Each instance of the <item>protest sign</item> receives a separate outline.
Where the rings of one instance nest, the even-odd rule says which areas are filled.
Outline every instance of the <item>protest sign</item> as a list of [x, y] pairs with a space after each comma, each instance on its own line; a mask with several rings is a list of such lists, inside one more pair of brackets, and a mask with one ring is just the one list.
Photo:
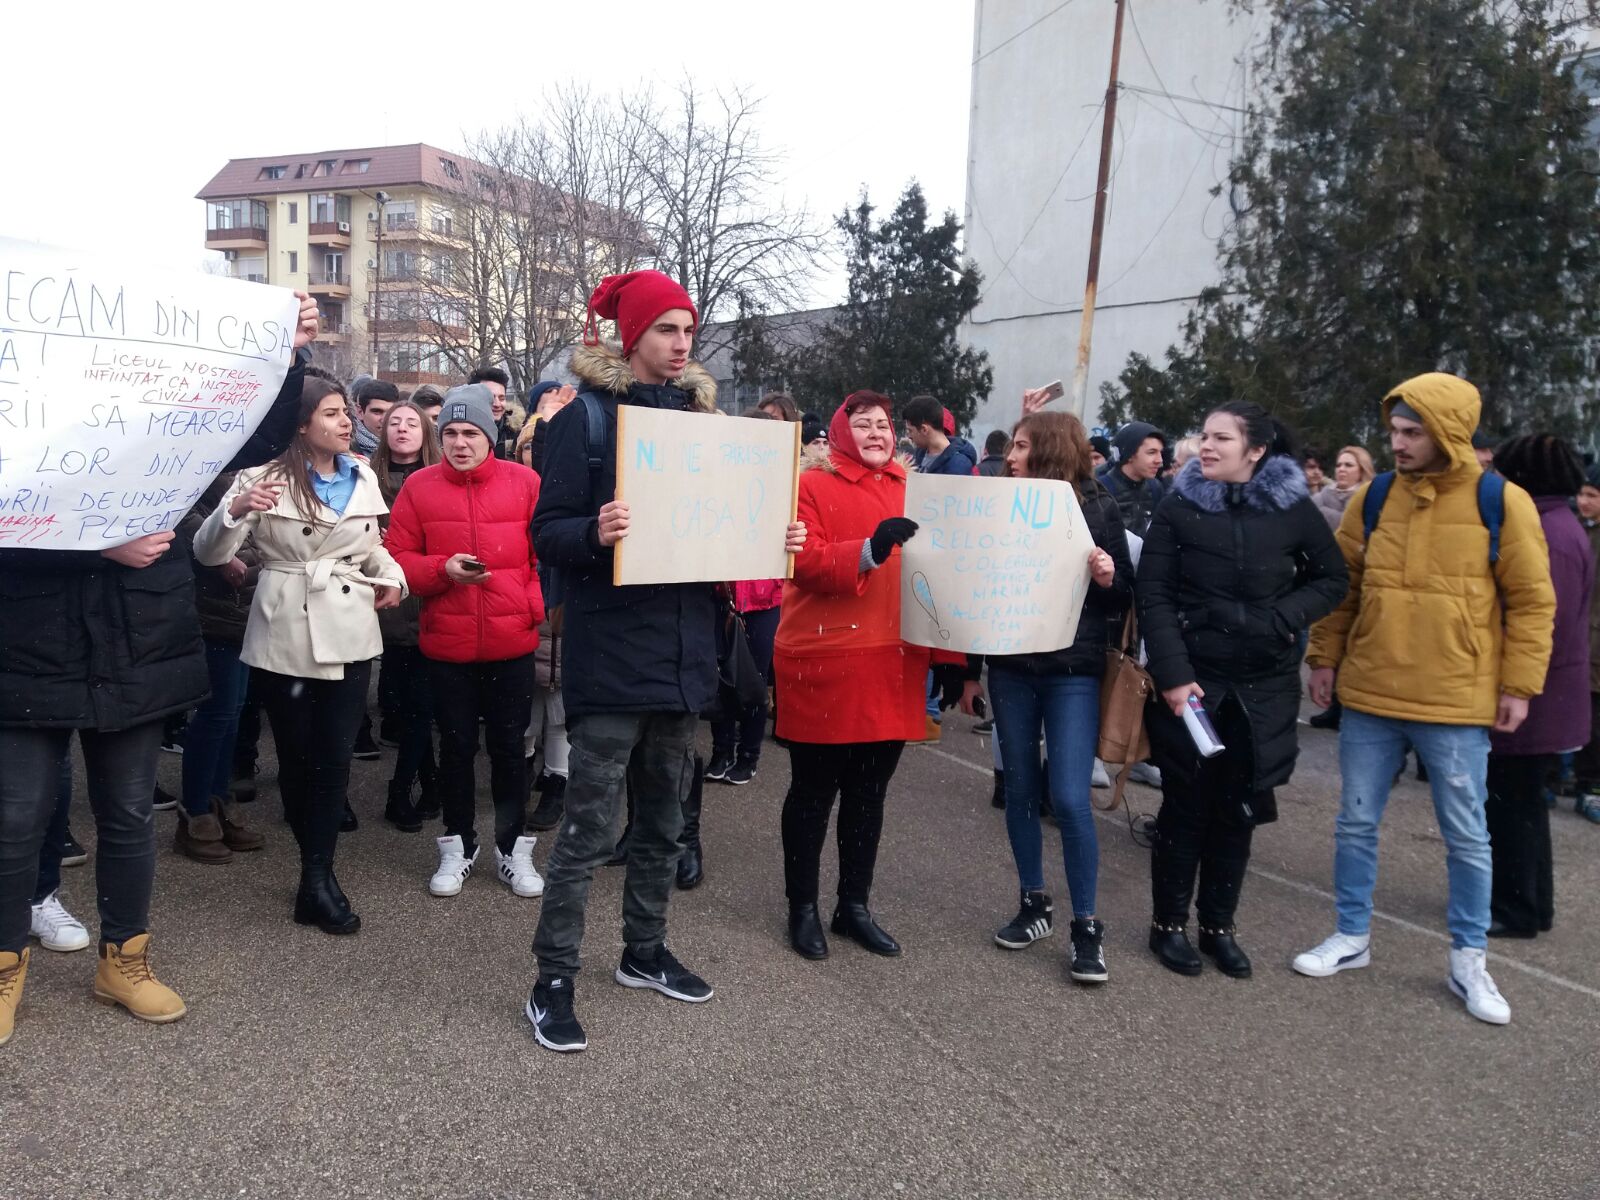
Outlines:
[[278, 393], [292, 359], [299, 303], [289, 290], [201, 274], [120, 266], [69, 252], [0, 239], [0, 546], [47, 549], [105, 549], [173, 528], [258, 425]]
[[628, 501], [631, 512], [629, 533], [616, 547], [613, 579], [617, 585], [785, 578], [793, 564], [785, 549], [786, 530], [796, 511], [800, 425], [796, 423], [732, 418], [621, 405], [618, 409], [616, 499]]
[[1094, 546], [1072, 486], [1060, 481], [911, 474], [907, 482], [905, 514], [918, 523], [917, 533], [902, 547], [901, 638], [909, 643], [959, 652], [996, 655], [1050, 651], [1072, 644], [1089, 583], [1088, 556]]

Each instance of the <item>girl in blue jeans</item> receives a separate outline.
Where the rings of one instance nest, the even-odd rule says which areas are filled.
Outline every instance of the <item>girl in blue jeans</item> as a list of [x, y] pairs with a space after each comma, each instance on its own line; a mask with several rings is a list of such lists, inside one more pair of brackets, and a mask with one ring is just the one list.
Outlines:
[[[1114, 629], [1119, 628], [1132, 598], [1133, 571], [1120, 514], [1113, 497], [1094, 479], [1087, 433], [1081, 422], [1069, 413], [1048, 412], [1025, 415], [1014, 429], [1005, 472], [1008, 477], [1057, 480], [1073, 485], [1095, 546], [1089, 555], [1090, 582], [1072, 643], [1054, 650], [988, 658], [989, 685], [1003, 770], [1006, 826], [1020, 882], [1021, 902], [1017, 915], [994, 935], [998, 946], [1018, 951], [1053, 932], [1053, 901], [1044, 890], [1040, 809], [1048, 797], [1062, 834], [1064, 865], [1073, 908], [1071, 977], [1080, 983], [1104, 983], [1103, 925], [1096, 915], [1098, 846], [1090, 798], [1091, 775], [1098, 739], [1100, 680]], [[974, 716], [983, 659], [971, 657], [962, 702], [963, 710]], [[1041, 735], [1047, 752], [1050, 787], [1046, 790], [1041, 765]]]

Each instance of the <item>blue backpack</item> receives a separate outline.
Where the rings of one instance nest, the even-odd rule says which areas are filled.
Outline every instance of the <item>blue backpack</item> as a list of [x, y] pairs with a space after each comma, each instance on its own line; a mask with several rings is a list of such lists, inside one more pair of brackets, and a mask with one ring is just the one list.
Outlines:
[[[1489, 560], [1491, 564], [1498, 562], [1501, 530], [1505, 508], [1504, 500], [1505, 480], [1501, 475], [1486, 471], [1480, 478], [1477, 489], [1477, 499], [1480, 518], [1489, 533]], [[1363, 499], [1363, 541], [1369, 541], [1396, 477], [1395, 471], [1387, 471], [1376, 476], [1372, 481]]]

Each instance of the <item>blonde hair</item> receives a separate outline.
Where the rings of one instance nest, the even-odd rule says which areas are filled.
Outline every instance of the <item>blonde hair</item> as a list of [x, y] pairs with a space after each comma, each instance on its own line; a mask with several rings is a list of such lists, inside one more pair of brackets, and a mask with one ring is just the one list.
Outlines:
[[1334, 459], [1335, 467], [1339, 458], [1348, 453], [1356, 460], [1360, 474], [1359, 482], [1363, 483], [1372, 480], [1376, 474], [1375, 466], [1370, 454], [1365, 448], [1354, 445], [1347, 445], [1340, 449]]
[[1201, 439], [1199, 435], [1189, 435], [1177, 441], [1174, 446], [1173, 461], [1175, 467], [1181, 467], [1188, 461], [1198, 456], [1200, 451]]

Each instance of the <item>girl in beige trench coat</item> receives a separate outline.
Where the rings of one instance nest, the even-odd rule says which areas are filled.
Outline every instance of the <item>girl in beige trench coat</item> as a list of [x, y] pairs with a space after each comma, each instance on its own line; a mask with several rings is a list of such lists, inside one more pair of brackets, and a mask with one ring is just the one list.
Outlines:
[[243, 472], [195, 537], [195, 558], [207, 566], [226, 562], [250, 538], [260, 555], [262, 571], [246, 629], [241, 659], [255, 670], [277, 749], [281, 796], [301, 851], [301, 875], [293, 919], [331, 933], [354, 933], [361, 925], [331, 870], [345, 804], [350, 760], [366, 700], [372, 660], [383, 648], [376, 610], [398, 604], [406, 591], [403, 573], [382, 546], [379, 519], [387, 510], [375, 474], [349, 451], [351, 427], [342, 386], [329, 380], [309, 379], [304, 387], [297, 435], [285, 453], [263, 468]]

